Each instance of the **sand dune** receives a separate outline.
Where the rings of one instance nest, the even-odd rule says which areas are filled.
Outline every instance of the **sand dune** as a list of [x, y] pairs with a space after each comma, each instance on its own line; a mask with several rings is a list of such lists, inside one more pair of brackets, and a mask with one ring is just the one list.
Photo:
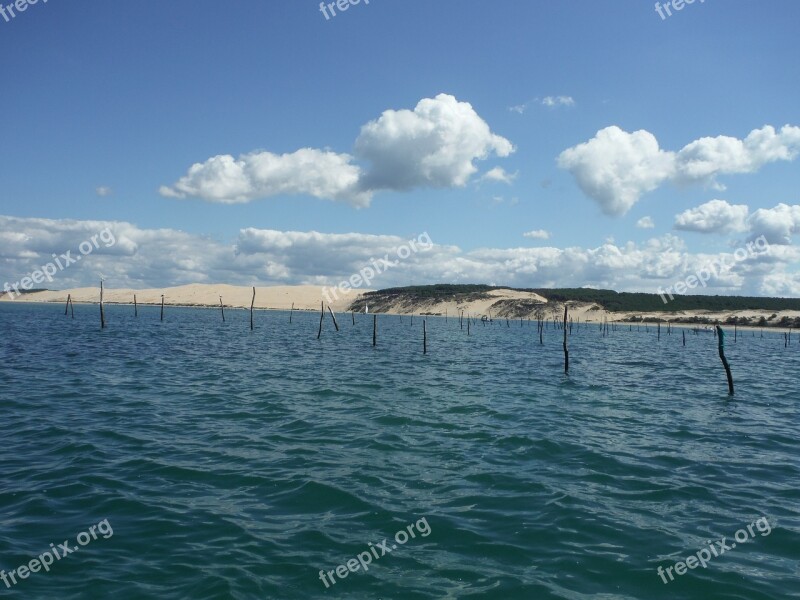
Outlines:
[[[507, 289], [496, 289], [485, 293], [480, 297], [461, 302], [456, 301], [418, 300], [410, 303], [401, 297], [396, 300], [388, 299], [370, 305], [370, 312], [397, 314], [457, 315], [462, 311], [476, 317], [489, 316], [500, 319], [535, 318], [536, 310], [542, 308], [546, 320], [563, 317], [563, 304], [551, 302], [538, 294]], [[162, 293], [165, 297], [165, 304], [171, 306], [218, 306], [221, 295], [226, 307], [249, 308], [253, 288], [223, 284], [192, 284], [176, 287], [157, 289], [106, 289], [104, 295], [105, 302], [131, 304], [135, 293], [139, 304], [160, 304]], [[742, 310], [738, 311], [620, 312], [610, 313], [593, 303], [571, 304], [570, 314], [574, 320], [584, 322], [623, 321], [632, 317], [657, 318], [671, 321], [699, 317], [724, 322], [731, 317], [745, 317], [756, 320], [763, 317], [776, 324], [782, 317], [800, 318], [800, 311]], [[255, 307], [261, 309], [289, 310], [293, 303], [296, 310], [319, 310], [321, 300], [328, 304], [323, 294], [326, 288], [322, 286], [302, 285], [257, 287]], [[69, 293], [75, 303], [98, 303], [100, 293], [99, 287], [30, 293], [17, 298], [14, 302], [42, 302], [65, 303]], [[330, 304], [334, 311], [347, 311], [354, 302], [363, 310], [363, 293], [371, 290], [351, 290], [338, 293], [338, 297]], [[0, 302], [10, 302], [8, 295], [1, 295]]]

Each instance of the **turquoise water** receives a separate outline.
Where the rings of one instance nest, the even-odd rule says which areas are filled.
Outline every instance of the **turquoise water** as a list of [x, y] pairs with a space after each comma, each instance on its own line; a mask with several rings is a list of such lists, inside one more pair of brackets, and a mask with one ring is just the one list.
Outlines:
[[[164, 323], [154, 307], [107, 307], [108, 329], [100, 331], [97, 306], [76, 306], [74, 322], [58, 306], [0, 305], [2, 468], [0, 476], [0, 568], [8, 572], [66, 541], [106, 519], [113, 531], [7, 589], [0, 581], [0, 597], [81, 599], [430, 598], [771, 599], [800, 597], [800, 421], [797, 411], [800, 344], [785, 349], [782, 334], [745, 335], [726, 347], [738, 388], [730, 400], [713, 335], [678, 335], [622, 329], [602, 338], [597, 325], [581, 326], [570, 338], [571, 376], [564, 378], [560, 332], [545, 331], [545, 346], [538, 345], [535, 325], [476, 324], [468, 338], [456, 320], [428, 319], [429, 355], [422, 356], [422, 320], [380, 315], [377, 349], [372, 347], [372, 316], [339, 315], [339, 334], [326, 317], [322, 340], [316, 339], [319, 314], [271, 312], [257, 312], [254, 333], [246, 311], [226, 311], [226, 324], [215, 310], [168, 308]], [[767, 516], [771, 533], [762, 534], [664, 585], [655, 569], [672, 565], [755, 521]], [[391, 552], [326, 588], [318, 577], [386, 540]], [[415, 537], [397, 545], [393, 535], [416, 525]]]

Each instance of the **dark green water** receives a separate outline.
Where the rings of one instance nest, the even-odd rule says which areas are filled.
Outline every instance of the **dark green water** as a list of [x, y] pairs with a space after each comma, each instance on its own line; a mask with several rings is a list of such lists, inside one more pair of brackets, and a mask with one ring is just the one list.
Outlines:
[[[165, 323], [153, 308], [107, 307], [109, 328], [100, 332], [97, 307], [77, 306], [74, 322], [57, 306], [0, 305], [2, 466], [0, 474], [0, 568], [8, 572], [36, 557], [106, 519], [114, 535], [102, 536], [9, 588], [0, 582], [0, 596], [12, 598], [217, 599], [295, 598], [700, 599], [779, 599], [800, 597], [800, 420], [798, 416], [800, 344], [785, 350], [782, 336], [744, 337], [727, 345], [738, 391], [731, 401], [712, 335], [682, 336], [620, 330], [603, 339], [597, 325], [583, 326], [570, 337], [572, 374], [564, 378], [559, 334], [550, 329], [539, 347], [535, 326], [476, 325], [468, 338], [455, 319], [428, 319], [429, 355], [422, 356], [422, 319], [379, 317], [378, 348], [371, 348], [372, 317], [339, 315], [342, 331], [336, 334], [328, 317], [322, 339], [316, 340], [318, 315], [274, 312], [258, 312], [253, 334], [245, 311], [228, 311], [224, 325], [215, 310], [168, 309]], [[762, 517], [769, 518], [770, 534], [762, 534], [664, 585], [657, 572], [726, 537]], [[386, 539], [397, 548], [327, 588], [318, 577]], [[394, 533], [424, 519], [429, 533], [396, 545]]]

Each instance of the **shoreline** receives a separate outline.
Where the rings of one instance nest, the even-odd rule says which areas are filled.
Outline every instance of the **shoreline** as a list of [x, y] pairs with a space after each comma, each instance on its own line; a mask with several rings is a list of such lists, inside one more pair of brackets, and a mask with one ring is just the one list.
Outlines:
[[[756, 325], [717, 323], [712, 324], [670, 321], [665, 319], [661, 321], [636, 321], [609, 319], [608, 324], [613, 324], [622, 330], [626, 324], [631, 331], [634, 325], [648, 329], [651, 325], [656, 331], [659, 323], [662, 325], [662, 335], [669, 335], [664, 325], [669, 325], [671, 329], [689, 330], [710, 328], [708, 333], [713, 333], [713, 328], [718, 324], [728, 332], [735, 328], [741, 331], [760, 331], [780, 333], [796, 332], [800, 336], [800, 329], [791, 326], [779, 325]], [[364, 313], [360, 311], [355, 314], [363, 314], [402, 317], [412, 315], [421, 319], [433, 318], [446, 319], [444, 318], [459, 319], [458, 313], [450, 315], [414, 312], [376, 312]], [[0, 301], [0, 305], [25, 304], [56, 306], [64, 304], [67, 300], [29, 300], [21, 301], [17, 300]], [[318, 313], [320, 308], [301, 308], [265, 307], [253, 307], [254, 311], [293, 312]], [[164, 308], [219, 310], [220, 306], [211, 304], [172, 304], [165, 302]], [[572, 321], [578, 326], [597, 326], [603, 324], [603, 319]], [[134, 307], [133, 302], [114, 302], [104, 301], [104, 306], [117, 306]], [[249, 311], [251, 307], [224, 304], [225, 310], [236, 310]], [[139, 307], [160, 308], [161, 303], [143, 302], [136, 302]], [[99, 306], [99, 301], [75, 301], [72, 303], [83, 306]], [[489, 322], [505, 323], [506, 317], [495, 317]], [[656, 313], [637, 313], [649, 319], [656, 318]], [[333, 309], [335, 314], [351, 314], [349, 310]], [[508, 317], [509, 323], [519, 323], [520, 317]], [[475, 314], [469, 316], [480, 323], [482, 315]], [[552, 323], [553, 318], [544, 318], [543, 322]], [[536, 322], [536, 318], [530, 318], [531, 325]], [[604, 313], [610, 316], [615, 313]], [[526, 316], [523, 321], [528, 320]]]

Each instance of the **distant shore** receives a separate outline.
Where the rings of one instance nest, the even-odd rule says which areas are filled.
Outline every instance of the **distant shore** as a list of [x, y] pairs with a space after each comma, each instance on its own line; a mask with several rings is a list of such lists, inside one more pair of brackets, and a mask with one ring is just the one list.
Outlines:
[[[478, 318], [486, 317], [496, 320], [542, 319], [551, 321], [563, 318], [563, 302], [550, 300], [534, 292], [499, 288], [478, 294], [467, 294], [416, 299], [366, 290], [333, 291], [323, 286], [300, 285], [257, 287], [254, 308], [261, 310], [319, 311], [322, 302], [335, 311], [375, 312], [385, 314], [456, 317], [462, 313]], [[657, 326], [658, 322], [689, 328], [702, 327], [716, 323], [756, 329], [767, 328], [797, 329], [800, 324], [800, 311], [792, 310], [775, 311], [759, 309], [720, 311], [689, 310], [677, 311], [607, 311], [594, 302], [570, 302], [570, 317], [576, 322], [597, 324], [606, 320], [621, 326]], [[105, 289], [104, 302], [110, 305], [133, 305], [135, 294], [137, 304], [144, 306], [160, 306], [163, 293], [165, 306], [195, 308], [219, 308], [221, 298], [225, 308], [249, 310], [254, 288], [222, 284], [192, 284], [162, 289]], [[98, 304], [101, 292], [98, 287], [27, 293], [12, 301], [6, 294], [0, 296], [0, 303], [65, 303], [69, 295], [75, 304]]]

